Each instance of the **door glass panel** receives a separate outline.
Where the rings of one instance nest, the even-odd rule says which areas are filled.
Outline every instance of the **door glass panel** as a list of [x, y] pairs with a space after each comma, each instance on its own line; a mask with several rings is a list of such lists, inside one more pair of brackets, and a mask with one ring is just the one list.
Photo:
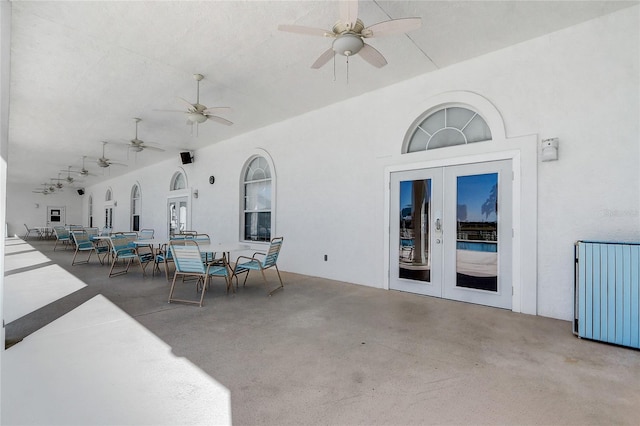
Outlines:
[[172, 236], [186, 230], [187, 226], [187, 200], [176, 200], [174, 201], [170, 201], [168, 205], [169, 207], [169, 235]]
[[498, 290], [498, 188], [498, 173], [490, 173], [457, 177], [457, 227], [456, 250], [456, 286], [461, 287], [494, 292]]
[[429, 282], [431, 278], [431, 260], [429, 223], [431, 204], [431, 179], [400, 181], [400, 205], [399, 260], [399, 278]]

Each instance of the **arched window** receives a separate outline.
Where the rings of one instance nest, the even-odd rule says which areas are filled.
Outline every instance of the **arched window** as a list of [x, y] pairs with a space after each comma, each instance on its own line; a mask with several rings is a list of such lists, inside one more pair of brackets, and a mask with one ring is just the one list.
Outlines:
[[447, 147], [491, 140], [492, 135], [487, 123], [477, 112], [463, 106], [451, 106], [427, 111], [416, 120], [408, 131], [405, 143], [407, 153]]
[[270, 241], [272, 233], [272, 209], [273, 205], [272, 192], [272, 168], [267, 158], [263, 156], [257, 155], [250, 159], [244, 169], [243, 178], [243, 198], [242, 239], [248, 241]]
[[134, 231], [140, 231], [140, 203], [141, 199], [140, 194], [140, 188], [138, 184], [136, 184], [132, 187], [131, 194], [131, 229]]
[[91, 194], [88, 199], [88, 216], [89, 214], [88, 221], [89, 227], [93, 227], [93, 198]]
[[105, 200], [106, 204], [105, 209], [105, 215], [104, 228], [111, 230], [113, 227], [113, 205], [114, 207], [112, 189], [108, 188], [105, 195]]
[[172, 191], [185, 189], [186, 187], [186, 179], [183, 173], [181, 172], [176, 172], [172, 178], [170, 186], [170, 190]]

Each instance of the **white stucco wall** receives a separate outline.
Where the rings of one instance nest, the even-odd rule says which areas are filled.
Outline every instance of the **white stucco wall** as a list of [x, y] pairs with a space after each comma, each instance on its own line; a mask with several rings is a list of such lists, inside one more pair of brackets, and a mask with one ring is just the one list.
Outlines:
[[[569, 320], [572, 316], [573, 244], [577, 239], [640, 240], [639, 104], [640, 8], [635, 7], [377, 91], [196, 151], [194, 164], [181, 166], [179, 158], [88, 188], [83, 203], [82, 223], [86, 223], [88, 194], [93, 194], [98, 227], [103, 225], [102, 212], [105, 189], [110, 186], [119, 205], [115, 208], [114, 229], [129, 229], [130, 191], [136, 181], [142, 188], [142, 226], [155, 228], [158, 236], [166, 235], [166, 206], [170, 176], [183, 166], [191, 190], [198, 189], [199, 199], [192, 199], [192, 228], [221, 240], [235, 240], [239, 237], [240, 175], [244, 163], [259, 148], [266, 149], [276, 166], [276, 234], [286, 237], [279, 264], [283, 270], [378, 287], [384, 286], [385, 194], [384, 167], [411, 160], [399, 155], [405, 131], [429, 98], [448, 91], [471, 91], [489, 100], [503, 116], [507, 138], [536, 134], [536, 141], [554, 136], [560, 139], [559, 161], [538, 164], [537, 285], [537, 314]], [[214, 186], [208, 183], [209, 174], [217, 177]]]
[[31, 227], [47, 225], [47, 206], [58, 207], [65, 207], [66, 215], [66, 224], [70, 224], [87, 225], [82, 219], [82, 198], [73, 189], [65, 189], [64, 192], [57, 192], [49, 195], [37, 194], [32, 192], [34, 188], [28, 185], [20, 185], [12, 184], [7, 186], [7, 221], [8, 235], [12, 236], [16, 235], [22, 237], [25, 233], [24, 223]]

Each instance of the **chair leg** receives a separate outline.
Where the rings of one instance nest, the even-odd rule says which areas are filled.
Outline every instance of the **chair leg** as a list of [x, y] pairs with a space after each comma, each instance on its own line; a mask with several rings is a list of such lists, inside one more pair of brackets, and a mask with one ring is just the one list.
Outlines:
[[89, 263], [93, 250], [89, 250], [89, 255], [87, 259], [83, 261], [79, 261], [77, 262], [75, 261], [78, 253], [79, 251], [80, 250], [76, 249], [74, 256], [72, 260], [72, 266], [78, 264], [84, 264]]
[[164, 263], [165, 273], [167, 281], [169, 281], [169, 273], [168, 266], [168, 262], [165, 258]]
[[110, 277], [121, 275], [128, 273], [128, 271], [133, 259], [129, 258], [127, 261], [126, 268], [124, 265], [123, 267], [124, 269], [120, 271], [114, 273], [113, 271], [116, 264], [119, 259], [117, 257], [114, 257], [109, 274], [109, 278]]
[[175, 284], [178, 273], [176, 272], [174, 275], [174, 276], [170, 290], [169, 296], [168, 303], [171, 303], [172, 302], [172, 298], [175, 286]]
[[276, 265], [273, 266], [275, 266], [278, 273], [278, 277], [281, 285], [277, 287], [270, 291], [269, 292], [268, 285], [268, 284], [264, 270], [261, 267], [260, 271], [261, 271], [268, 297], [269, 296], [270, 296], [276, 291], [284, 287], [278, 270]]
[[202, 307], [203, 303], [204, 296], [208, 285], [209, 280], [209, 276], [204, 277], [204, 278], [201, 295], [200, 298], [199, 307]]
[[278, 265], [274, 265], [274, 266], [276, 269], [279, 280], [281, 285], [279, 286], [282, 288], [284, 287], [283, 282], [280, 275], [279, 270], [277, 266]]

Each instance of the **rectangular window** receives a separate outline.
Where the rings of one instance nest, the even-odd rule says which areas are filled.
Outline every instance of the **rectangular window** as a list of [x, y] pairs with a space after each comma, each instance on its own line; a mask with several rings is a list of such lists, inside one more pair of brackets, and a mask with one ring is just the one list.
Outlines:
[[245, 184], [244, 223], [244, 239], [252, 241], [270, 241], [271, 237], [271, 179], [263, 181], [255, 181]]
[[271, 237], [271, 212], [245, 212], [245, 226], [244, 239], [252, 241], [270, 241]]
[[110, 207], [105, 209], [105, 227], [111, 229], [112, 227], [113, 212], [113, 208]]
[[139, 224], [140, 220], [140, 203], [141, 201], [139, 197], [139, 191], [137, 186], [135, 186], [133, 191], [132, 206], [132, 211], [131, 226], [133, 231], [140, 231], [140, 226]]

